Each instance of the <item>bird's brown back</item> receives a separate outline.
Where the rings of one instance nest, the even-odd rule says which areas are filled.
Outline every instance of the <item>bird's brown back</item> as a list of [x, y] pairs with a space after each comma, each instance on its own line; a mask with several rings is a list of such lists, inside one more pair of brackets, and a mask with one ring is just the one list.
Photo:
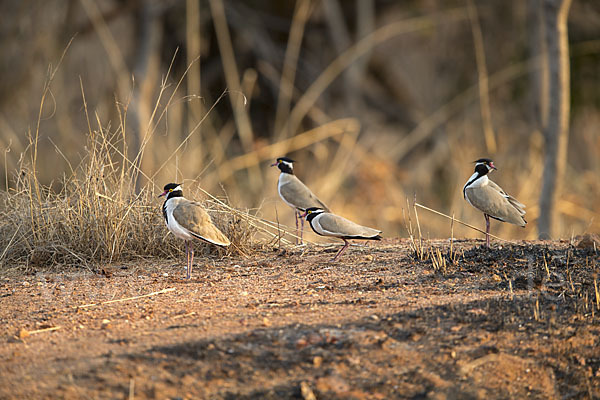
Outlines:
[[320, 200], [317, 197], [307, 186], [294, 175], [288, 174], [281, 174], [280, 178], [281, 180], [279, 187], [279, 192], [286, 202], [292, 204], [297, 208], [303, 210], [312, 207], [317, 207], [329, 212], [329, 208]]
[[222, 246], [229, 246], [231, 241], [214, 225], [210, 217], [200, 203], [182, 199], [173, 211], [173, 216], [180, 225], [196, 236], [211, 243]]

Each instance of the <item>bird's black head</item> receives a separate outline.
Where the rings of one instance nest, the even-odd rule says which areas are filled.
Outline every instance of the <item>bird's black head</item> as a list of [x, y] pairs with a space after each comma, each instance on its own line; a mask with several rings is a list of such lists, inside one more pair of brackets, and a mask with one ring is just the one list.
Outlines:
[[307, 221], [311, 222], [310, 221], [317, 216], [325, 212], [325, 210], [321, 208], [317, 207], [311, 207], [306, 209], [304, 215], [303, 213], [301, 217], [305, 217]]
[[488, 158], [481, 158], [475, 161], [474, 160], [475, 166], [475, 172], [482, 176], [487, 174], [491, 171], [497, 169], [494, 164], [492, 160]]
[[183, 192], [181, 186], [181, 184], [174, 183], [170, 183], [164, 186], [164, 192], [157, 197], [167, 196], [167, 200], [170, 198], [175, 197], [179, 197], [183, 196]]
[[295, 161], [290, 158], [286, 157], [279, 157], [274, 164], [270, 165], [273, 166], [278, 166], [278, 167], [281, 171], [282, 172], [286, 173], [293, 174], [293, 164]]

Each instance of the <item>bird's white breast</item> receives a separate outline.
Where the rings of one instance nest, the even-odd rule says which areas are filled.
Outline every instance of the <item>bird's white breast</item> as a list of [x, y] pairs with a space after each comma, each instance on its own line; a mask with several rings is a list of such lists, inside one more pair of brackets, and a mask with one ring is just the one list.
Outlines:
[[170, 231], [178, 238], [185, 240], [192, 240], [193, 236], [189, 232], [189, 231], [180, 225], [177, 221], [173, 215], [174, 210], [180, 202], [181, 202], [182, 198], [174, 198], [167, 200], [166, 204], [167, 222], [167, 226]]
[[[489, 179], [487, 175], [483, 175], [478, 179], [474, 180], [471, 184], [468, 185], [468, 188], [482, 187], [488, 185]], [[475, 173], [469, 178], [468, 182], [471, 182], [477, 175], [477, 173]]]
[[469, 198], [469, 194], [466, 189], [473, 189], [483, 187], [488, 185], [489, 179], [486, 174], [478, 178], [480, 179], [475, 179], [478, 175], [476, 171], [469, 179], [463, 188], [463, 192], [465, 196], [465, 200], [471, 205], [476, 208], [473, 204]]
[[476, 171], [469, 179], [463, 188], [464, 197], [469, 204], [473, 206], [469, 198], [468, 193], [465, 189], [471, 189], [483, 187], [488, 185], [489, 179], [486, 174], [482, 176], [477, 179], [475, 179], [478, 175]]

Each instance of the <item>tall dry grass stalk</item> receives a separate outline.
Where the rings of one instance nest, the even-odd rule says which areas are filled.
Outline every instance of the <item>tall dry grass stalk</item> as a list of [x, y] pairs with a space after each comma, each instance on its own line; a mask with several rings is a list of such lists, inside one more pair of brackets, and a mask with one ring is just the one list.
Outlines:
[[[42, 186], [37, 178], [37, 173], [23, 157], [15, 187], [2, 194], [0, 236], [0, 262], [4, 267], [17, 263], [35, 267], [59, 264], [87, 266], [103, 263], [110, 263], [149, 257], [173, 257], [181, 251], [181, 242], [173, 238], [165, 228], [161, 210], [162, 202], [156, 198], [157, 189], [153, 183], [147, 183], [137, 193], [134, 189], [135, 176], [132, 169], [125, 171], [118, 146], [123, 145], [124, 134], [118, 130], [101, 129], [92, 131], [88, 139], [86, 156], [71, 171], [50, 187]], [[254, 235], [261, 226], [256, 223], [257, 217], [230, 207], [225, 201], [210, 198], [203, 202], [216, 224], [232, 240], [232, 246], [226, 250], [217, 249], [213, 246], [205, 246], [205, 252], [233, 253], [245, 254], [252, 250]], [[35, 143], [31, 143], [30, 151], [35, 151]], [[55, 192], [52, 187], [61, 187]], [[190, 196], [198, 195], [191, 191]]]
[[[296, 173], [335, 213], [383, 230], [386, 237], [405, 236], [403, 208], [408, 193], [416, 193], [424, 206], [455, 217], [455, 237], [482, 237], [480, 233], [457, 222], [463, 220], [481, 228], [485, 220], [462, 199], [461, 189], [472, 170], [471, 161], [484, 155], [487, 147], [482, 134], [482, 108], [491, 108], [497, 151], [493, 156], [500, 169], [492, 178], [527, 206], [527, 229], [495, 222], [491, 231], [506, 239], [535, 238], [541, 155], [541, 136], [529, 133], [520, 116], [514, 93], [537, 60], [515, 57], [499, 62], [493, 51], [484, 56], [479, 45], [480, 69], [469, 54], [467, 82], [452, 82], [453, 68], [432, 78], [427, 71], [443, 71], [449, 61], [461, 64], [462, 57], [442, 53], [469, 35], [488, 37], [489, 6], [481, 7], [478, 19], [464, 7], [417, 13], [377, 14], [376, 24], [351, 37], [350, 45], [321, 57], [320, 52], [332, 50], [323, 40], [322, 23], [313, 24], [315, 18], [324, 18], [318, 2], [299, 0], [289, 11], [289, 35], [269, 35], [242, 2], [211, 1], [202, 9], [195, 0], [171, 4], [185, 7], [185, 38], [149, 48], [148, 60], [161, 60], [158, 70], [162, 80], [148, 74], [144, 82], [129, 69], [139, 43], [125, 15], [123, 26], [105, 18], [93, 1], [85, 0], [81, 4], [90, 21], [88, 35], [77, 35], [63, 69], [57, 70], [51, 101], [40, 107], [38, 122], [29, 140], [18, 134], [29, 115], [0, 112], [0, 151], [4, 151], [7, 193], [2, 193], [0, 262], [46, 259], [75, 263], [174, 254], [181, 245], [171, 240], [160, 218], [160, 202], [153, 197], [167, 181], [184, 182], [186, 197], [205, 200], [217, 219], [235, 218], [273, 243], [292, 240], [285, 224], [293, 224], [293, 212], [277, 197], [277, 169], [267, 167], [276, 157], [288, 155], [297, 160]], [[598, 230], [600, 218], [594, 195], [600, 192], [597, 166], [593, 169], [572, 165], [567, 182], [571, 194], [560, 199], [558, 207], [570, 229], [563, 234]], [[448, 221], [441, 215], [423, 211], [412, 222], [415, 251], [428, 258], [421, 238], [448, 237]], [[357, 94], [366, 100], [357, 112], [346, 110], [343, 87], [347, 71], [364, 62]], [[586, 132], [578, 145], [589, 158], [600, 148], [593, 129], [599, 118], [591, 113], [573, 132]], [[599, 53], [600, 46], [572, 46], [572, 56]], [[37, 101], [27, 101], [22, 93], [10, 94], [35, 110]], [[89, 91], [90, 111], [85, 100], [77, 84]], [[179, 53], [168, 45], [186, 42]], [[73, 235], [83, 238], [81, 245], [68, 240]], [[43, 82], [34, 80], [36, 95]], [[308, 240], [321, 241], [308, 230]], [[144, 112], [135, 111], [138, 104], [143, 104]], [[43, 75], [32, 69], [33, 79]], [[60, 48], [56, 41], [46, 47]], [[167, 53], [178, 55], [169, 61]]]
[[[88, 267], [96, 264], [119, 262], [149, 257], [172, 257], [180, 252], [181, 242], [170, 235], [165, 227], [161, 207], [163, 202], [155, 197], [163, 183], [157, 183], [139, 168], [147, 146], [156, 128], [156, 123], [149, 123], [140, 149], [132, 160], [127, 158], [127, 107], [119, 108], [119, 123], [116, 129], [103, 125], [96, 113], [95, 125], [91, 122], [84, 91], [81, 84], [83, 107], [88, 126], [87, 141], [82, 158], [74, 165], [56, 145], [55, 150], [69, 166], [69, 171], [45, 187], [40, 182], [37, 162], [39, 129], [45, 102], [58, 66], [50, 74], [42, 96], [36, 131], [31, 135], [27, 151], [21, 155], [13, 186], [7, 191], [1, 193], [0, 214], [0, 266], [5, 267], [17, 264], [30, 266], [73, 265]], [[247, 255], [258, 243], [254, 235], [259, 232], [269, 240], [260, 244], [276, 241], [290, 243], [285, 239], [281, 240], [280, 234], [290, 232], [290, 228], [259, 218], [257, 209], [252, 213], [231, 207], [226, 199], [220, 199], [198, 187], [194, 191], [188, 188], [196, 186], [196, 180], [184, 180], [188, 198], [198, 199], [200, 195], [205, 198], [204, 205], [216, 224], [233, 243], [228, 249], [220, 249], [204, 244], [204, 253], [234, 254]], [[173, 97], [171, 96], [163, 109], [158, 100], [151, 119], [162, 119]], [[147, 181], [142, 187], [135, 188], [141, 174]]]

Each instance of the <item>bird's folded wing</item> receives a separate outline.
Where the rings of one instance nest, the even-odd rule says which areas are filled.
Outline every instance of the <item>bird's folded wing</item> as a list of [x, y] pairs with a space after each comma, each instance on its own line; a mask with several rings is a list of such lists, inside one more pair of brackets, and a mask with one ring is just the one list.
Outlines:
[[488, 183], [489, 186], [494, 189], [507, 199], [510, 204], [518, 210], [521, 215], [525, 215], [524, 207], [525, 208], [527, 207], [526, 206], [513, 197], [509, 195], [499, 186], [494, 182], [490, 180]]
[[488, 186], [493, 189], [500, 194], [504, 196], [508, 196], [502, 188], [494, 182], [490, 180], [488, 180]]
[[373, 237], [382, 232], [368, 227], [362, 226], [337, 215], [329, 213], [324, 213], [319, 216], [318, 221], [319, 224], [324, 231], [334, 234], [340, 237]]
[[214, 244], [222, 246], [226, 246], [230, 245], [230, 241], [212, 222], [211, 218], [199, 203], [195, 202], [186, 202], [178, 205], [173, 211], [173, 215], [179, 224], [186, 229], [193, 235], [199, 238]]
[[487, 184], [486, 186], [466, 189], [466, 194], [471, 204], [478, 209], [488, 215], [496, 219], [506, 222], [512, 223], [521, 226], [525, 226], [525, 221], [523, 220], [521, 211], [512, 205], [505, 194], [499, 192], [493, 187]]
[[295, 205], [298, 208], [304, 210], [311, 207], [317, 207], [329, 211], [328, 207], [321, 201], [312, 192], [304, 183], [294, 176], [290, 181], [282, 185], [279, 189], [281, 196], [288, 202]]
[[512, 196], [508, 196], [508, 198], [507, 198], [511, 205], [517, 209], [521, 215], [525, 215], [526, 213], [527, 212], [523, 209], [527, 207], [525, 205], [521, 203], [513, 197]]

